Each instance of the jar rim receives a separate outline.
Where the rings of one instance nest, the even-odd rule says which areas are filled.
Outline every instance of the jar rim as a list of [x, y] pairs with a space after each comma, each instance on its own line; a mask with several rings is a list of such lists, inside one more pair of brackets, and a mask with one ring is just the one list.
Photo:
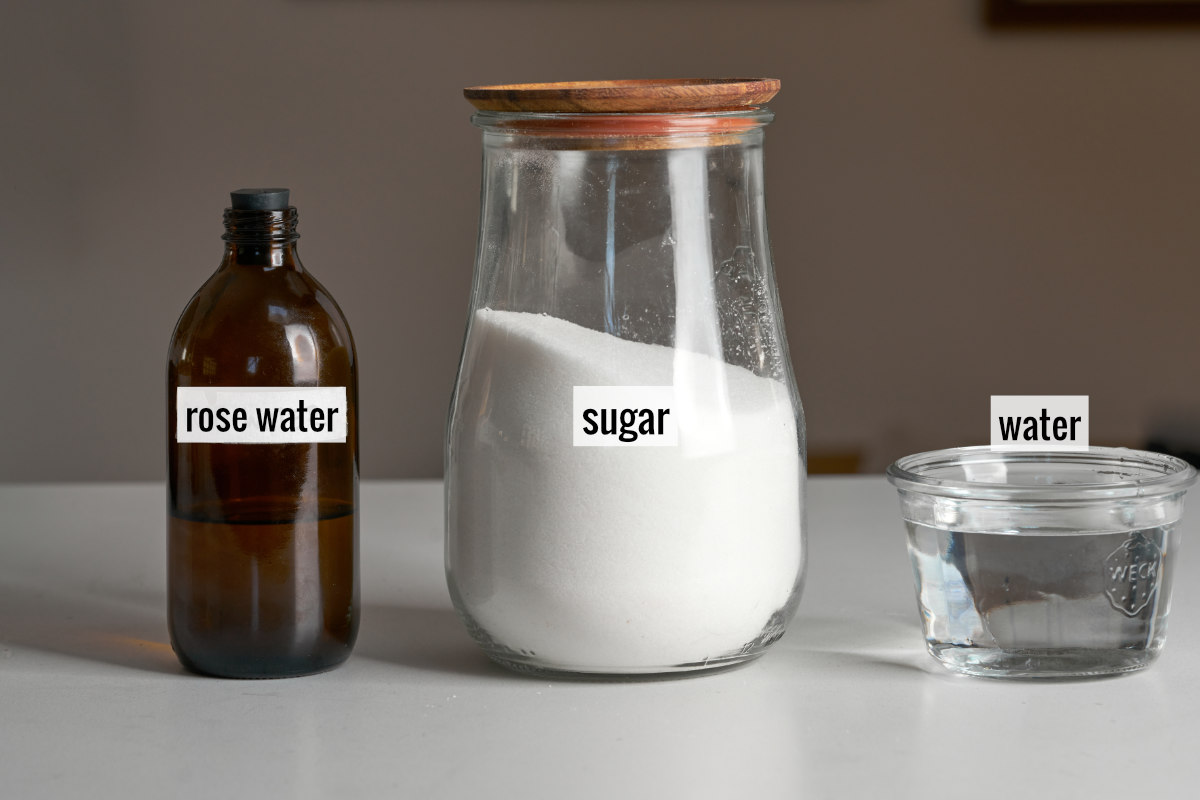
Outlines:
[[[1185, 491], [1197, 480], [1197, 471], [1184, 460], [1164, 454], [1124, 448], [1092, 447], [1085, 451], [1013, 451], [995, 450], [988, 446], [971, 446], [924, 452], [903, 457], [887, 468], [886, 477], [899, 491], [954, 498], [1036, 503], [1056, 503], [1101, 502], [1133, 498], [1154, 498]], [[1020, 480], [1014, 480], [1011, 473], [1019, 473]]]
[[[775, 113], [764, 107], [748, 109], [698, 112], [638, 112], [616, 113], [536, 112], [478, 111], [471, 118], [471, 122], [488, 134], [516, 135], [540, 139], [567, 141], [595, 141], [600, 149], [608, 149], [604, 142], [643, 141], [644, 145], [634, 145], [633, 149], [655, 149], [653, 142], [674, 140], [718, 144], [727, 144], [770, 123]], [[617, 144], [613, 149], [629, 149], [630, 145]]]

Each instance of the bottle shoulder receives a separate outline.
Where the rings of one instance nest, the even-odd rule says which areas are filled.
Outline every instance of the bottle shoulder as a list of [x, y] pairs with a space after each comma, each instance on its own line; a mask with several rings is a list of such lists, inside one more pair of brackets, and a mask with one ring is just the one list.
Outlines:
[[180, 316], [169, 346], [168, 359], [172, 374], [182, 383], [197, 385], [325, 385], [352, 379], [356, 368], [356, 352], [348, 323], [333, 297], [312, 275], [302, 270], [234, 267], [219, 268], [197, 291]]

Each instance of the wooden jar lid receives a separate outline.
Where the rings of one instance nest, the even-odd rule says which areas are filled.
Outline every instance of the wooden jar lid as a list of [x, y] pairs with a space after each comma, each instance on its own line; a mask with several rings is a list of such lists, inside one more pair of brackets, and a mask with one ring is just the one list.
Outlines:
[[496, 112], [553, 113], [696, 113], [743, 110], [764, 105], [780, 90], [779, 79], [763, 78], [718, 79], [620, 80], [514, 84], [470, 87], [464, 90], [465, 97], [479, 110]]

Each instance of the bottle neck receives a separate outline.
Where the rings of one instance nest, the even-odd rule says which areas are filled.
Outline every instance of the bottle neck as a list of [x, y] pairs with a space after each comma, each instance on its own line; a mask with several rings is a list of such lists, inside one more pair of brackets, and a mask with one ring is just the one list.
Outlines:
[[225, 232], [221, 238], [226, 242], [224, 266], [249, 266], [300, 270], [301, 266], [296, 249], [298, 216], [295, 207], [282, 210], [257, 210], [225, 209]]
[[301, 270], [302, 266], [294, 243], [282, 244], [240, 244], [226, 243], [224, 261], [224, 266], [242, 266], [278, 268]]

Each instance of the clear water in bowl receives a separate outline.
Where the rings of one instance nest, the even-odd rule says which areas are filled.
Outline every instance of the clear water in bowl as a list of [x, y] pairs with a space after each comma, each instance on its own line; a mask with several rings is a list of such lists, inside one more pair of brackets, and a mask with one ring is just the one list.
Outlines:
[[907, 521], [908, 539], [928, 648], [944, 665], [969, 674], [1000, 677], [1072, 677], [1127, 672], [1145, 667], [1157, 657], [1165, 638], [1172, 574], [1178, 544], [1173, 525], [1114, 532], [1058, 531], [1047, 529], [1024, 532], [958, 532]]

